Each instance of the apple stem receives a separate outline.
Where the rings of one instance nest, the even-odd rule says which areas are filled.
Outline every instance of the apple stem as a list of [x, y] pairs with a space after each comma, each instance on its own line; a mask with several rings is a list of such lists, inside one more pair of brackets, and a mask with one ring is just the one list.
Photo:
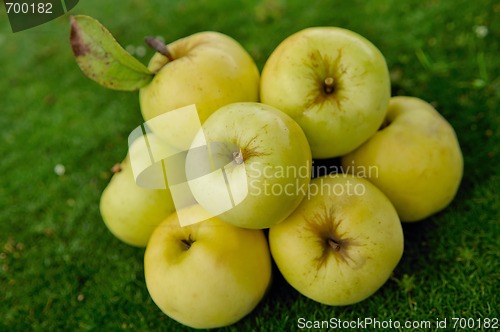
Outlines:
[[174, 61], [174, 59], [167, 46], [160, 40], [154, 37], [148, 36], [145, 39], [146, 44], [154, 49], [161, 54], [167, 57], [169, 61]]
[[330, 94], [334, 92], [334, 79], [331, 77], [327, 77], [324, 81], [324, 89], [325, 93]]
[[241, 153], [241, 150], [237, 152], [233, 152], [233, 158], [234, 162], [238, 165], [241, 165], [243, 162], [244, 161], [242, 151]]
[[183, 245], [185, 250], [191, 249], [190, 248], [192, 244], [192, 242], [188, 240], [185, 239], [181, 240], [181, 241]]
[[182, 239], [181, 242], [184, 247], [184, 250], [189, 250], [192, 245], [195, 241], [192, 239], [191, 238], [191, 234], [189, 234], [188, 239]]
[[114, 174], [118, 173], [122, 171], [122, 167], [120, 163], [116, 163], [111, 169], [111, 172]]
[[341, 244], [333, 239], [329, 238], [328, 238], [327, 242], [330, 247], [335, 251], [339, 251], [341, 248]]

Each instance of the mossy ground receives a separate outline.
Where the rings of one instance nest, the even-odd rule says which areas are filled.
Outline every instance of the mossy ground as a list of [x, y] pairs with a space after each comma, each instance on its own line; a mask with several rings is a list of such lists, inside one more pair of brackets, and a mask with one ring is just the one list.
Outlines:
[[[276, 45], [287, 36], [305, 27], [327, 25], [341, 26], [358, 32], [376, 44], [385, 56], [391, 73], [394, 95], [413, 95], [433, 103], [455, 128], [465, 157], [465, 175], [456, 199], [446, 210], [422, 222], [405, 226], [405, 253], [391, 280], [371, 298], [350, 307], [329, 307], [315, 303], [298, 294], [277, 273], [270, 294], [253, 313], [225, 331], [297, 331], [299, 318], [310, 320], [374, 318], [379, 320], [430, 321], [447, 318], [449, 328], [453, 317], [478, 319], [498, 317], [499, 273], [500, 170], [499, 165], [500, 91], [500, 5], [494, 1], [393, 0], [371, 1], [282, 1], [278, 0], [246, 1], [121, 1], [116, 3], [88, 0], [79, 3], [71, 13], [90, 15], [100, 20], [128, 50], [135, 53], [144, 64], [153, 52], [144, 47], [143, 36], [162, 35], [167, 42], [202, 30], [217, 30], [235, 37], [253, 55], [260, 69]], [[142, 122], [137, 94], [105, 90], [85, 77], [75, 63], [69, 44], [69, 17], [65, 16], [33, 29], [13, 34], [2, 11], [0, 23], [0, 143], [0, 297], [0, 331], [64, 331], [87, 330], [179, 331], [187, 329], [162, 314], [149, 297], [144, 282], [142, 261], [144, 250], [130, 247], [116, 240], [104, 226], [98, 210], [99, 198], [111, 175], [110, 168], [126, 155], [128, 133]], [[55, 165], [64, 165], [64, 174], [56, 175]]]

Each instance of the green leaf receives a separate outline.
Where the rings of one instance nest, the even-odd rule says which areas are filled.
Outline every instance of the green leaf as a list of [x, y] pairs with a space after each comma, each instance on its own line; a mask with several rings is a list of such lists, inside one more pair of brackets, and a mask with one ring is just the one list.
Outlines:
[[78, 64], [84, 73], [90, 78], [105, 87], [111, 89], [129, 91], [134, 91], [148, 84], [152, 79], [154, 74], [150, 71], [144, 65], [122, 48], [112, 35], [105, 27], [96, 20], [88, 16], [82, 15], [78, 15], [70, 17], [71, 29], [70, 40], [72, 49]]

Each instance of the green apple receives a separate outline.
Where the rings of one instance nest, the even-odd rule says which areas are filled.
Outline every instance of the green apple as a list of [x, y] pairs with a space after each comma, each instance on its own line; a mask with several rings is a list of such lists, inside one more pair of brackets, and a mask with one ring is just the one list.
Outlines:
[[127, 156], [121, 163], [107, 186], [102, 193], [100, 201], [100, 209], [101, 215], [105, 224], [112, 233], [120, 240], [130, 245], [141, 247], [145, 247], [154, 229], [169, 215], [175, 211], [174, 203], [169, 189], [146, 189], [139, 186], [136, 182], [137, 177], [134, 173], [130, 158], [134, 158], [134, 163], [140, 162], [139, 158], [149, 157], [147, 151], [141, 153], [142, 147], [137, 140], [130, 147]]
[[[140, 107], [144, 119], [149, 127], [171, 145], [181, 150], [188, 149], [192, 139], [205, 119], [217, 109], [227, 104], [237, 102], [258, 101], [260, 74], [255, 62], [245, 49], [234, 39], [222, 33], [210, 31], [201, 32], [182, 38], [167, 45], [155, 38], [147, 37], [146, 42], [158, 51], [151, 59], [147, 67], [127, 52], [101, 23], [91, 17], [83, 15], [77, 15], [70, 18], [71, 24], [70, 42], [76, 61], [87, 77], [110, 89], [129, 91], [139, 90]], [[191, 115], [184, 112], [168, 113], [195, 104], [198, 112], [196, 119], [192, 122]], [[171, 115], [160, 119], [152, 120], [166, 114]]]
[[266, 62], [262, 72], [260, 93], [262, 102], [274, 106], [290, 115], [303, 129], [310, 143], [313, 158], [329, 158], [343, 155], [355, 149], [376, 132], [384, 118], [390, 96], [390, 79], [384, 56], [372, 43], [355, 32], [335, 27], [314, 27], [302, 30], [290, 36], [280, 43]]
[[344, 171], [357, 174], [366, 177], [380, 189], [384, 192], [394, 205], [402, 221], [412, 222], [424, 219], [448, 206], [456, 194], [463, 174], [463, 158], [457, 137], [453, 128], [431, 105], [417, 97], [392, 97], [390, 102], [386, 120], [381, 129], [368, 141], [351, 153], [341, 158]]
[[269, 239], [272, 256], [283, 276], [291, 286], [310, 299], [328, 305], [349, 305], [362, 301], [376, 292], [388, 279], [402, 257], [404, 240], [401, 223], [395, 210], [388, 198], [367, 180], [346, 174], [341, 175], [318, 177], [311, 181], [308, 199], [304, 199], [297, 209], [282, 223], [270, 228]]
[[238, 228], [223, 222], [215, 217], [211, 218], [203, 208], [194, 204], [182, 213], [191, 214], [194, 219], [208, 219], [196, 224], [181, 228], [176, 212], [168, 217], [153, 233], [146, 249], [144, 260], [145, 279], [148, 290], [153, 300], [166, 315], [183, 324], [195, 328], [213, 328], [225, 326], [235, 323], [253, 310], [265, 295], [271, 280], [271, 260], [268, 245], [263, 231]]
[[219, 109], [208, 118], [194, 141], [186, 159], [186, 172], [190, 189], [196, 201], [209, 212], [226, 222], [239, 227], [258, 229], [267, 228], [282, 221], [295, 209], [306, 194], [311, 175], [311, 152], [306, 138], [300, 126], [286, 114], [269, 105], [248, 102], [230, 104]]
[[[140, 89], [140, 105], [144, 120], [147, 121], [165, 113], [188, 105], [195, 104], [202, 124], [210, 114], [224, 105], [236, 102], [258, 101], [260, 75], [257, 66], [251, 57], [241, 45], [229, 36], [216, 32], [207, 31], [194, 34], [176, 41], [166, 46], [167, 55], [158, 52], [151, 59], [147, 69], [156, 74], [152, 81], [147, 85]], [[155, 122], [151, 125], [152, 130], [169, 142], [184, 150], [190, 147], [179, 143], [179, 137], [187, 136], [192, 138], [199, 128], [195, 126], [179, 125], [184, 120], [175, 118], [172, 120]]]

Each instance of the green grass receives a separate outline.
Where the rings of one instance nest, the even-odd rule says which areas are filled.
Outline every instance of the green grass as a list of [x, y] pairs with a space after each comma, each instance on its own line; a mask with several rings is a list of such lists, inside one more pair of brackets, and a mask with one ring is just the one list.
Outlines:
[[[391, 72], [394, 95], [413, 95], [433, 103], [456, 129], [465, 159], [465, 175], [456, 199], [446, 210], [422, 222], [405, 226], [405, 253], [392, 278], [375, 295], [360, 303], [349, 307], [329, 307], [315, 303], [298, 294], [276, 273], [271, 292], [254, 312], [225, 331], [296, 331], [299, 317], [311, 320], [373, 318], [406, 321], [448, 319], [448, 328], [452, 317], [475, 318], [498, 317], [500, 286], [499, 246], [500, 198], [499, 138], [500, 118], [500, 5], [492, 1], [438, 1], [298, 1], [291, 3], [283, 0], [245, 1], [150, 1], [124, 0], [112, 5], [105, 1], [85, 0], [71, 12], [94, 16], [108, 27], [122, 45], [140, 46], [145, 35], [162, 35], [168, 42], [201, 30], [217, 30], [231, 35], [250, 51], [260, 69], [276, 45], [287, 36], [307, 26], [332, 25], [351, 29], [370, 39], [385, 55]], [[69, 21], [67, 16], [30, 30], [12, 34], [3, 9], [0, 13], [0, 175], [0, 331], [62, 331], [85, 330], [181, 331], [187, 329], [162, 314], [149, 297], [144, 282], [142, 261], [144, 250], [130, 247], [116, 240], [103, 225], [98, 208], [100, 195], [109, 180], [111, 166], [125, 157], [128, 133], [141, 123], [137, 94], [105, 90], [85, 77], [75, 63], [69, 45]], [[53, 170], [58, 163], [65, 166], [66, 173], [59, 177]], [[145, 64], [153, 52], [148, 50], [141, 60]]]

